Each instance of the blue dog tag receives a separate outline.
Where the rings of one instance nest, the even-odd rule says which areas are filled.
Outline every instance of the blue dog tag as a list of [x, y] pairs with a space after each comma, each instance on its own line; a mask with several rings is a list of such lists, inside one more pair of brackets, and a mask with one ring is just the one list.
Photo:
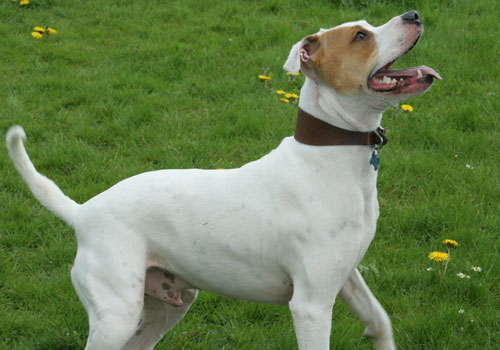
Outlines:
[[380, 156], [379, 158], [375, 150], [372, 153], [370, 161], [370, 164], [373, 165], [375, 172], [376, 170], [377, 172], [380, 161]]

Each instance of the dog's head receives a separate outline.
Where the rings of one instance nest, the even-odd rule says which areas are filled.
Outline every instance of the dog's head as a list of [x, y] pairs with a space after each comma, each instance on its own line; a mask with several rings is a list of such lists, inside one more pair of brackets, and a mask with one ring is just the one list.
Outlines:
[[337, 95], [364, 98], [368, 100], [369, 104], [382, 110], [391, 105], [397, 104], [400, 100], [421, 94], [430, 88], [434, 78], [441, 79], [440, 75], [431, 68], [424, 66], [405, 69], [388, 69], [396, 60], [408, 52], [415, 46], [423, 32], [422, 23], [417, 11], [411, 11], [393, 18], [382, 26], [374, 27], [364, 21], [346, 23], [328, 30], [321, 30], [317, 33], [304, 38], [293, 47], [284, 68], [291, 73], [297, 73], [300, 68], [306, 76], [319, 84], [331, 87]]

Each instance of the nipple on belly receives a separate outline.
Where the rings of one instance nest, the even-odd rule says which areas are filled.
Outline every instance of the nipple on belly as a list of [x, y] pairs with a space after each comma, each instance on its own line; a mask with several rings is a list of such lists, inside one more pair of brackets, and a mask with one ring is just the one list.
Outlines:
[[173, 306], [179, 307], [183, 305], [181, 297], [181, 291], [185, 289], [189, 289], [193, 287], [186, 282], [170, 273], [167, 271], [157, 267], [151, 267], [146, 271], [145, 289], [144, 294], [154, 297]]

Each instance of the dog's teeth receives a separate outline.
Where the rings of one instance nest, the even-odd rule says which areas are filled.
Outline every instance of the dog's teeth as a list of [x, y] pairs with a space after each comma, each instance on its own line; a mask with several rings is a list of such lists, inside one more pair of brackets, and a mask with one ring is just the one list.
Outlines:
[[397, 80], [387, 76], [383, 76], [382, 80], [381, 78], [377, 79], [377, 82], [380, 84], [393, 84], [397, 83]]
[[420, 69], [418, 69], [417, 72], [417, 78], [422, 78], [423, 76], [423, 75]]

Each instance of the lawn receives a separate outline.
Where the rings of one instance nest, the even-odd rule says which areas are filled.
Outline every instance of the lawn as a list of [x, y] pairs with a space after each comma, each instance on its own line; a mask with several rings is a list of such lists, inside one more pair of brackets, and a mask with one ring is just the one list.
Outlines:
[[[55, 181], [65, 193], [81, 204], [122, 179], [144, 171], [167, 168], [236, 168], [269, 152], [294, 131], [297, 101], [281, 102], [276, 89], [298, 93], [304, 77], [289, 78], [281, 68], [292, 45], [304, 36], [344, 22], [363, 18], [378, 26], [392, 17], [412, 9], [419, 10], [427, 30], [415, 49], [396, 63], [395, 67], [429, 65], [444, 77], [428, 93], [408, 101], [414, 112], [405, 112], [398, 106], [385, 111], [383, 122], [391, 142], [382, 151], [378, 185], [381, 210], [377, 234], [360, 268], [367, 282], [391, 317], [398, 349], [500, 349], [500, 46], [498, 42], [500, 4], [497, 0], [465, 1], [288, 0], [254, 1], [137, 0], [133, 1], [32, 0], [27, 6], [17, 1], [5, 0], [0, 3], [0, 133], [4, 135], [12, 124], [22, 124], [28, 136], [27, 149], [38, 170]], [[83, 349], [88, 331], [87, 316], [72, 287], [69, 273], [77, 249], [72, 230], [36, 201], [15, 171], [4, 148], [0, 150], [0, 349]], [[155, 349], [296, 349], [290, 313], [286, 307], [231, 300], [203, 292], [186, 317], [162, 341]], [[331, 349], [372, 349], [371, 342], [362, 337], [363, 326], [340, 300], [334, 308]], [[443, 264], [428, 260], [430, 251], [447, 251], [440, 241], [449, 238], [459, 242], [443, 278]], [[55, 28], [57, 33], [36, 39], [30, 34], [35, 26]], [[259, 81], [259, 74], [273, 76], [271, 81]], [[472, 271], [472, 266], [481, 266], [481, 272]]]

